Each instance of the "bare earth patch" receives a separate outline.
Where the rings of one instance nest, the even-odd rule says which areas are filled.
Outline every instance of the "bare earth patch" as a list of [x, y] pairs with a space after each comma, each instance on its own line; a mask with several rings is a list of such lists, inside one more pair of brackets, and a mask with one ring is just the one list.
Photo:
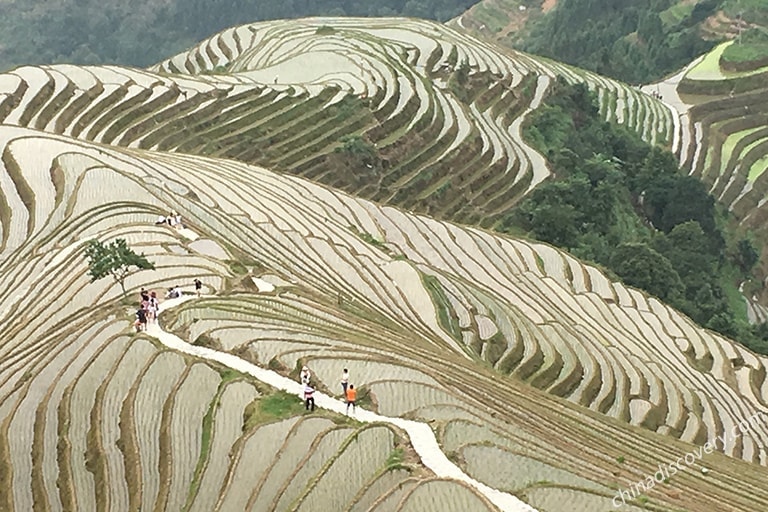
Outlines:
[[542, 5], [542, 12], [545, 13], [549, 12], [550, 10], [556, 6], [557, 2], [557, 0], [544, 0], [543, 4]]

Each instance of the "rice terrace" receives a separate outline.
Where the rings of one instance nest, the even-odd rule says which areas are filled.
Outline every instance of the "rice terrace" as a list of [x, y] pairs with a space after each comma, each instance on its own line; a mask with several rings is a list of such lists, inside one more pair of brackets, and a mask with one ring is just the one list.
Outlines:
[[[18, 66], [0, 76], [0, 511], [592, 512], [765, 512], [768, 507], [768, 354], [693, 316], [574, 248], [540, 241], [516, 223], [532, 199], [565, 178], [562, 163], [577, 160], [573, 151], [539, 145], [558, 126], [559, 98], [589, 98], [601, 129], [609, 125], [638, 148], [676, 167], [709, 195], [727, 246], [739, 236], [756, 244], [750, 275], [723, 286], [752, 334], [768, 321], [768, 245], [768, 77], [768, 61], [749, 54], [731, 34], [680, 70], [641, 87], [483, 38], [479, 26], [495, 9], [527, 7], [532, 20], [567, 7], [568, 2], [526, 2], [486, 1], [448, 23], [405, 17], [320, 17], [254, 22], [225, 29], [151, 66], [48, 64]], [[609, 156], [595, 155], [618, 175], [631, 164]], [[653, 203], [650, 191], [631, 204], [639, 212]], [[124, 251], [98, 261], [94, 247]], [[726, 8], [706, 22], [733, 23]], [[642, 230], [664, 230], [648, 221]]]

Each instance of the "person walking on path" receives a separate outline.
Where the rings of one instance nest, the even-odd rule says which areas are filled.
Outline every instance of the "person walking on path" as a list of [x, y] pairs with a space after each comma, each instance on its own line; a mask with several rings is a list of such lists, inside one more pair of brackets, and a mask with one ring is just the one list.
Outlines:
[[148, 323], [155, 323], [157, 316], [157, 304], [156, 299], [152, 299], [151, 295], [149, 301], [147, 302], [146, 313]]
[[356, 410], [356, 399], [357, 391], [351, 383], [346, 391], [346, 414], [349, 415], [349, 406], [352, 405], [353, 411], [353, 415]]
[[310, 385], [305, 385], [304, 390], [305, 409], [307, 410], [314, 411], [315, 405], [315, 401], [313, 397], [314, 390]]
[[150, 291], [146, 309], [148, 323], [156, 323], [159, 310], [159, 303], [157, 297], [156, 291]]
[[136, 312], [136, 320], [135, 325], [137, 333], [146, 329], [147, 319], [146, 311], [143, 307], [139, 307], [139, 308]]
[[[303, 366], [300, 375], [300, 381], [303, 386], [306, 387], [310, 385], [311, 375], [309, 368], [307, 366]], [[299, 398], [304, 398], [303, 392], [299, 394]]]
[[307, 366], [303, 366], [300, 376], [301, 382], [305, 386], [310, 384], [311, 377], [311, 373], [308, 367]]
[[201, 296], [202, 283], [200, 279], [196, 278], [194, 281], [195, 290], [198, 298], [199, 297]]
[[341, 384], [343, 389], [344, 396], [346, 397], [347, 390], [349, 382], [349, 372], [347, 368], [344, 368], [342, 374], [341, 380]]

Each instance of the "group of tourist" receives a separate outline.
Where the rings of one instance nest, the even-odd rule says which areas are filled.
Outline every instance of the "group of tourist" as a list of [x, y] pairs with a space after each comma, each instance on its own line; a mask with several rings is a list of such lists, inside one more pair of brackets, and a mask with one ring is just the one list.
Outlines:
[[[136, 319], [134, 325], [137, 332], [146, 331], [148, 323], [156, 322], [159, 311], [159, 303], [156, 291], [149, 291], [142, 287], [140, 291], [140, 303], [135, 315]], [[303, 366], [300, 375], [300, 381], [303, 386], [303, 390], [300, 396], [304, 402], [306, 410], [314, 411], [315, 407], [314, 394], [315, 390], [312, 386], [312, 374], [308, 366]], [[356, 411], [357, 390], [350, 382], [349, 370], [345, 367], [342, 372], [340, 382], [342, 389], [343, 397], [346, 402], [346, 414], [350, 414], [348, 409], [352, 406], [353, 415]], [[181, 288], [177, 285], [168, 289], [166, 299], [178, 298], [182, 296]], [[202, 288], [202, 280], [195, 278], [194, 285], [197, 296], [200, 297]]]
[[[159, 302], [156, 291], [148, 291], [142, 287], [140, 291], [140, 301], [139, 306], [135, 314], [136, 318], [134, 325], [136, 332], [145, 331], [148, 323], [153, 323], [157, 321], [157, 316], [159, 312]], [[175, 285], [167, 290], [165, 297], [167, 299], [180, 298], [183, 293], [179, 285]], [[202, 289], [202, 281], [197, 278], [193, 281], [196, 294], [200, 298]]]
[[157, 225], [161, 225], [166, 224], [177, 229], [183, 229], [182, 219], [180, 214], [173, 209], [168, 216], [159, 216], [155, 223]]
[[152, 323], [157, 321], [157, 316], [159, 312], [159, 303], [156, 292], [152, 291], [148, 291], [141, 287], [140, 294], [140, 302], [139, 307], [136, 312], [136, 319], [134, 326], [137, 332], [145, 331], [148, 323]]
[[[311, 372], [307, 366], [303, 366], [300, 375], [300, 379], [301, 383], [304, 387], [302, 397], [305, 403], [305, 410], [314, 411], [315, 406], [314, 395], [315, 390], [311, 384], [312, 376]], [[353, 384], [349, 384], [349, 371], [344, 367], [341, 378], [341, 384], [344, 397], [346, 401], [346, 414], [349, 414], [349, 407], [352, 406], [353, 414], [356, 410], [356, 399], [357, 391]]]

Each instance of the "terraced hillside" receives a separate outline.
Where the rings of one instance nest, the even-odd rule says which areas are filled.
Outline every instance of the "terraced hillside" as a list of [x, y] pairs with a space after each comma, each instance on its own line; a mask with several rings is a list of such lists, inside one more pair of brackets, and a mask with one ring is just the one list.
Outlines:
[[519, 130], [528, 110], [536, 108], [555, 74], [587, 83], [599, 93], [603, 114], [641, 132], [647, 140], [677, 146], [672, 113], [652, 97], [618, 83], [556, 63], [497, 48], [437, 23], [405, 19], [349, 19], [329, 18], [253, 24], [229, 29], [146, 71], [112, 67], [43, 66], [21, 68], [0, 77], [0, 118], [2, 122], [119, 146], [234, 158], [307, 177], [361, 196], [451, 220], [489, 225], [505, 213], [526, 192], [549, 175], [545, 160], [522, 141]]
[[[435, 480], [414, 458], [406, 435], [385, 425], [365, 426], [330, 415], [290, 416], [280, 420], [259, 413], [263, 401], [273, 398], [273, 390], [227, 368], [210, 365], [161, 348], [148, 337], [132, 333], [130, 311], [118, 302], [120, 291], [110, 282], [89, 283], [80, 249], [88, 239], [124, 237], [158, 263], [155, 273], [131, 278], [129, 286], [141, 284], [158, 288], [200, 276], [212, 290], [225, 290], [234, 279], [227, 260], [216, 259], [216, 242], [184, 239], [178, 232], [146, 225], [152, 214], [192, 194], [181, 184], [195, 174], [164, 173], [162, 159], [145, 161], [134, 153], [114, 152], [24, 130], [2, 127], [2, 261], [0, 275], [5, 287], [0, 303], [3, 333], [0, 397], [0, 510], [314, 510], [331, 505], [359, 510], [388, 510], [393, 503], [405, 510], [458, 510], [444, 496], [458, 496], [475, 509], [496, 510], [473, 490], [452, 481]], [[201, 207], [214, 213], [211, 197], [201, 191]], [[423, 494], [432, 492], [436, 497], [423, 508]], [[176, 172], [186, 165], [182, 159], [174, 159]], [[347, 494], [332, 492], [343, 482]]]
[[[339, 369], [348, 366], [361, 393], [361, 405], [385, 414], [429, 422], [443, 449], [472, 477], [492, 487], [512, 492], [538, 510], [612, 510], [618, 492], [718, 434], [727, 440], [694, 466], [637, 498], [652, 510], [709, 510], [713, 501], [729, 512], [766, 509], [766, 360], [695, 326], [674, 311], [550, 247], [494, 235], [381, 206], [303, 180], [230, 161], [93, 144], [28, 129], [2, 126], [2, 237], [0, 326], [5, 334], [0, 372], [0, 501], [4, 510], [217, 509], [315, 510], [327, 506], [353, 510], [495, 510], [473, 490], [451, 480], [432, 479], [414, 457], [404, 434], [387, 426], [363, 427], [329, 415], [293, 417], [277, 422], [248, 421], [269, 389], [242, 375], [164, 350], [130, 329], [131, 311], [120, 304], [119, 286], [102, 280], [91, 284], [79, 249], [87, 239], [123, 237], [154, 260], [158, 270], [130, 276], [127, 285], [160, 288], [201, 276], [213, 297], [193, 300], [164, 313], [163, 326], [185, 339], [294, 376], [297, 366], [308, 363], [320, 381], [317, 385], [333, 394]], [[192, 241], [170, 228], [152, 225], [157, 214], [175, 207], [200, 238]], [[340, 482], [354, 482], [336, 502]]]
[[689, 70], [680, 83], [677, 91], [685, 98], [695, 95], [687, 101], [695, 104], [690, 110], [693, 138], [698, 141], [695, 151], [689, 151], [684, 156], [686, 164], [693, 172], [712, 185], [714, 191], [722, 201], [731, 206], [737, 214], [743, 217], [755, 217], [750, 221], [755, 226], [763, 224], [762, 200], [768, 190], [765, 184], [764, 172], [768, 166], [768, 111], [766, 107], [768, 96], [768, 68], [761, 68], [740, 72], [727, 72], [720, 69], [720, 57], [723, 51], [731, 42], [718, 47]]
[[[131, 311], [121, 304], [118, 285], [89, 282], [81, 248], [88, 239], [124, 238], [155, 261], [158, 270], [129, 277], [128, 288], [160, 288], [201, 277], [212, 295], [163, 312], [162, 327], [188, 341], [294, 378], [300, 365], [310, 364], [322, 390], [335, 395], [340, 368], [350, 367], [364, 406], [384, 415], [429, 423], [445, 453], [470, 477], [546, 511], [615, 509], [617, 493], [709, 440], [718, 449], [670, 480], [634, 498], [635, 509], [708, 511], [714, 501], [728, 511], [764, 511], [768, 454], [768, 360], [692, 324], [685, 316], [551, 247], [407, 212], [408, 208], [448, 219], [490, 223], [548, 175], [543, 159], [520, 140], [520, 125], [557, 74], [588, 83], [600, 93], [602, 112], [677, 150], [683, 160], [696, 153], [700, 137], [675, 110], [639, 91], [557, 64], [498, 49], [438, 24], [408, 20], [317, 19], [258, 24], [230, 29], [148, 71], [114, 67], [28, 66], [0, 76], [0, 185], [0, 330], [0, 493], [0, 510], [426, 510], [497, 510], [479, 489], [432, 473], [407, 434], [388, 424], [363, 425], [334, 414], [263, 416], [263, 407], [281, 394], [245, 374], [167, 349], [130, 329]], [[175, 231], [152, 222], [172, 208], [179, 211], [192, 231]], [[238, 161], [262, 163], [289, 173], [276, 174]], [[305, 177], [344, 189], [361, 197], [313, 183]], [[346, 494], [331, 492], [347, 481]]]
[[[765, 199], [768, 192], [768, 177], [765, 172], [768, 166], [768, 68], [759, 66], [741, 71], [726, 71], [721, 66], [721, 56], [727, 46], [734, 43], [725, 43], [666, 81], [647, 86], [646, 91], [658, 91], [670, 108], [675, 111], [680, 120], [681, 144], [678, 152], [681, 165], [709, 185], [713, 194], [734, 212], [743, 224], [757, 233], [761, 240], [767, 240]], [[764, 276], [768, 269], [763, 266], [760, 271]], [[765, 250], [760, 261], [765, 261]]]

